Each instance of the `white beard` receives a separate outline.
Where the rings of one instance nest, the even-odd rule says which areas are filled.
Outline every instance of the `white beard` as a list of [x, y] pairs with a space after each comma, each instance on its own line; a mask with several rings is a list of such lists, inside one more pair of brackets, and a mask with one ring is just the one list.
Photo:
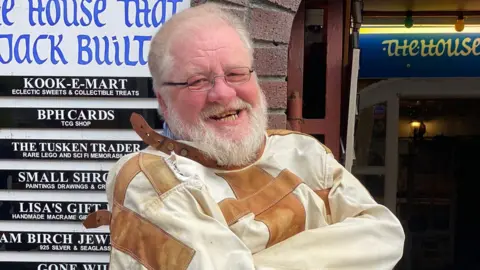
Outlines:
[[[247, 107], [246, 111], [249, 117], [249, 128], [246, 130], [238, 130], [238, 127], [233, 126], [229, 127], [224, 127], [221, 134], [207, 127], [202, 115], [206, 113], [203, 112], [197, 124], [188, 126], [182, 121], [177, 112], [167, 105], [168, 117], [168, 125], [173, 134], [179, 139], [193, 142], [197, 148], [203, 152], [208, 157], [217, 161], [218, 165], [223, 166], [243, 166], [253, 162], [256, 160], [258, 152], [263, 144], [268, 123], [268, 109], [265, 94], [259, 89], [259, 98], [260, 102], [257, 108], [253, 109], [251, 105], [239, 99], [233, 102], [232, 107]], [[207, 108], [210, 114], [215, 111], [219, 111], [223, 110], [223, 106], [217, 105], [212, 105]], [[231, 134], [237, 134], [244, 133], [243, 139], [239, 141], [231, 139]]]

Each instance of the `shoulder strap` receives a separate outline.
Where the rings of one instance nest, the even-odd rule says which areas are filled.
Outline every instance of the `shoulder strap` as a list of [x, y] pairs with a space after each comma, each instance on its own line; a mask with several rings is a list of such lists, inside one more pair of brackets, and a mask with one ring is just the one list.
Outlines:
[[[177, 154], [197, 162], [208, 168], [215, 168], [225, 170], [239, 169], [239, 167], [227, 167], [218, 165], [216, 161], [205, 156], [200, 150], [196, 148], [161, 135], [153, 130], [141, 115], [136, 113], [132, 113], [130, 120], [133, 128], [137, 134], [141, 137], [144, 142], [154, 148], [167, 154], [169, 154], [173, 151]], [[263, 148], [258, 154], [258, 159], [263, 152]]]
[[83, 222], [83, 226], [88, 229], [97, 228], [104, 225], [109, 226], [111, 219], [111, 213], [109, 210], [103, 209], [105, 210], [99, 210], [88, 215], [86, 219]]

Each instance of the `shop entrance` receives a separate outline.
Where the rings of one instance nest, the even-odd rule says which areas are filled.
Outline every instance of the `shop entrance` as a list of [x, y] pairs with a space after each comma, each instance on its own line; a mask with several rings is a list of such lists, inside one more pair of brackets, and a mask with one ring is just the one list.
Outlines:
[[429, 79], [427, 80], [403, 80], [385, 81], [373, 84], [360, 93], [360, 102], [355, 134], [355, 148], [356, 159], [352, 171], [367, 187], [378, 202], [386, 205], [400, 218], [406, 233], [406, 239], [404, 256], [396, 269], [423, 269], [427, 270], [460, 269], [480, 269], [480, 258], [472, 247], [480, 241], [480, 235], [476, 232], [480, 226], [480, 219], [476, 218], [477, 200], [479, 196], [480, 138], [480, 93], [475, 93], [478, 80], [466, 79], [458, 86], [459, 80]]
[[409, 235], [408, 254], [413, 269], [479, 269], [479, 257], [472, 252], [471, 244], [480, 241], [480, 237], [474, 230], [480, 226], [480, 220], [473, 215], [477, 207], [473, 201], [478, 195], [476, 183], [479, 177], [475, 177], [475, 171], [480, 163], [480, 140], [480, 127], [477, 123], [480, 112], [480, 99], [400, 99], [399, 126], [399, 165], [397, 199], [397, 213], [404, 224]]

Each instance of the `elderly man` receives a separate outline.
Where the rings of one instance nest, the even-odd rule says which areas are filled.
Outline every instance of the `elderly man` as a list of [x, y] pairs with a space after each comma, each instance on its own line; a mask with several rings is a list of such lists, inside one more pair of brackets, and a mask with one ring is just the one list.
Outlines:
[[327, 148], [308, 135], [284, 130], [267, 130], [267, 104], [253, 68], [252, 44], [245, 26], [238, 19], [212, 4], [206, 4], [180, 12], [168, 21], [155, 36], [150, 47], [149, 65], [160, 107], [159, 111], [166, 121], [164, 134], [155, 133], [139, 115], [132, 115], [131, 122], [136, 132], [150, 146], [142, 151], [123, 156], [110, 171], [107, 187], [108, 200], [111, 211], [93, 213], [84, 223], [89, 228], [105, 224], [110, 225], [111, 243], [110, 269], [239, 269], [392, 269], [402, 256], [404, 239], [402, 227], [396, 217], [385, 207], [376, 203], [363, 186], [337, 162]]

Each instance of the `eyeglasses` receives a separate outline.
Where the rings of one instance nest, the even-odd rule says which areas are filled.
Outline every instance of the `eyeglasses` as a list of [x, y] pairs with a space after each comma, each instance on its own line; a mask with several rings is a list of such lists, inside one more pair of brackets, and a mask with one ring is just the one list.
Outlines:
[[188, 78], [186, 82], [164, 82], [163, 85], [178, 86], [187, 86], [191, 92], [198, 92], [207, 91], [213, 88], [217, 77], [223, 77], [226, 84], [231, 85], [240, 85], [249, 81], [253, 72], [253, 70], [247, 67], [241, 67], [239, 68], [233, 68], [228, 70], [222, 75], [217, 75], [209, 78], [204, 75], [195, 75], [189, 78]]

